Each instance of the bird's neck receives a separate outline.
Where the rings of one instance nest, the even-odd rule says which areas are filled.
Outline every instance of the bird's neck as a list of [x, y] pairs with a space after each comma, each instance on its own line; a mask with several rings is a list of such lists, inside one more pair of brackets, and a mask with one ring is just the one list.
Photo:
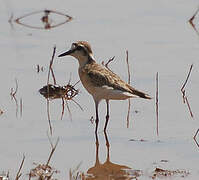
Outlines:
[[79, 57], [75, 57], [78, 59], [79, 65], [80, 68], [84, 66], [89, 63], [94, 62], [95, 62], [94, 58], [92, 54], [90, 54], [88, 55]]

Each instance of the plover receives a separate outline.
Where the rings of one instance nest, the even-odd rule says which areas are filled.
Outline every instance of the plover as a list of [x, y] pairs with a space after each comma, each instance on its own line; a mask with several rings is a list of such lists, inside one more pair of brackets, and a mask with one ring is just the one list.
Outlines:
[[78, 41], [74, 43], [72, 43], [71, 49], [66, 52], [63, 53], [58, 56], [59, 57], [70, 55], [74, 57], [78, 60], [79, 64], [79, 68], [78, 70], [80, 79], [84, 87], [92, 96], [94, 100], [95, 104], [96, 114], [96, 118], [95, 120], [96, 124], [95, 133], [97, 133], [99, 120], [98, 109], [99, 102], [104, 99], [106, 102], [107, 109], [106, 120], [104, 128], [104, 132], [106, 132], [107, 125], [109, 120], [109, 100], [125, 100], [129, 98], [139, 97], [147, 99], [151, 99], [151, 97], [145, 93], [135, 89], [127, 83], [122, 80], [119, 76], [104, 66], [97, 63], [94, 58], [91, 47], [89, 43], [85, 41]]

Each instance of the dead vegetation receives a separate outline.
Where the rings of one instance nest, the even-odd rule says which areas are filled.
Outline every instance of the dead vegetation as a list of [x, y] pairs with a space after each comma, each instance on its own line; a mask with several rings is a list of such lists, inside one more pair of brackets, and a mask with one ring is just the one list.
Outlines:
[[193, 15], [189, 20], [190, 21], [188, 21], [194, 30], [197, 34], [199, 37], [199, 33], [198, 29], [197, 29], [195, 24], [194, 21], [199, 11], [199, 6], [196, 11]]
[[158, 71], [156, 74], [156, 131], [158, 137], [159, 135], [159, 82]]
[[13, 88], [11, 88], [10, 97], [11, 95], [11, 100], [14, 100], [16, 107], [16, 117], [18, 117], [18, 113], [20, 110], [20, 117], [22, 117], [23, 108], [22, 110], [23, 106], [22, 101], [22, 98], [20, 98], [20, 104], [18, 104], [18, 100], [16, 96], [16, 95], [18, 91], [18, 82], [16, 78], [15, 80], [15, 87], [16, 85], [15, 89]]
[[[47, 85], [43, 86], [39, 91], [41, 95], [42, 95], [46, 98], [47, 102], [47, 112], [49, 127], [51, 135], [52, 135], [52, 131], [53, 133], [50, 117], [50, 100], [59, 99], [63, 100], [62, 101], [62, 106], [61, 119], [62, 119], [64, 114], [65, 108], [65, 103], [70, 117], [72, 120], [72, 114], [69, 107], [68, 102], [69, 101], [70, 101], [74, 102], [82, 111], [83, 109], [80, 104], [76, 101], [73, 99], [79, 94], [79, 90], [75, 89], [75, 87], [79, 82], [79, 81], [77, 82], [73, 85], [70, 84], [70, 79], [67, 85], [61, 86], [57, 84], [55, 76], [53, 69], [53, 64], [56, 51], [56, 47], [54, 47], [52, 57], [50, 61], [49, 66], [47, 80]], [[53, 83], [54, 84], [50, 84], [50, 78], [52, 75]]]
[[53, 174], [59, 173], [59, 171], [51, 167], [49, 164], [53, 154], [54, 154], [55, 151], [59, 141], [59, 139], [58, 137], [54, 146], [49, 136], [48, 137], [51, 147], [51, 151], [46, 164], [36, 164], [35, 163], [36, 167], [30, 170], [29, 176], [29, 180], [31, 180], [33, 178], [37, 178], [39, 180], [56, 180], [53, 178]]
[[82, 163], [79, 163], [76, 168], [72, 169], [74, 170], [70, 169], [69, 172], [69, 179], [72, 180], [84, 180], [85, 178], [85, 177], [84, 173], [79, 170], [80, 167]]
[[183, 101], [183, 103], [186, 103], [190, 114], [193, 119], [193, 114], [189, 103], [188, 98], [186, 94], [185, 87], [187, 83], [191, 73], [193, 67], [193, 63], [190, 67], [188, 74], [184, 83], [182, 87], [181, 88], [182, 95]]
[[52, 177], [54, 173], [57, 173], [57, 170], [54, 169], [50, 166], [45, 165], [47, 164], [38, 164], [35, 168], [31, 169], [29, 175], [29, 180], [33, 178], [35, 179], [35, 178], [39, 180], [55, 180]]
[[190, 174], [189, 171], [183, 170], [168, 170], [160, 168], [157, 167], [153, 172], [153, 173], [151, 177], [152, 179], [167, 178], [182, 177], [183, 177], [183, 178], [188, 176]]
[[23, 154], [23, 158], [18, 171], [16, 175], [16, 176], [15, 180], [19, 180], [22, 174], [21, 171], [25, 160], [25, 156]]
[[[54, 10], [50, 10], [46, 9], [47, 10], [41, 10], [32, 12], [24, 15], [18, 18], [14, 19], [14, 22], [18, 24], [29, 28], [38, 29], [46, 29], [46, 30], [54, 28], [69, 22], [73, 19], [72, 17], [68, 15]], [[22, 20], [30, 16], [36, 15], [41, 14], [41, 16], [40, 20], [38, 19], [42, 24], [44, 26], [36, 26], [30, 22], [28, 22], [24, 23]], [[55, 14], [53, 15], [59, 15], [60, 17], [64, 17], [64, 20], [61, 22], [57, 23], [56, 24], [54, 19], [52, 19], [51, 15]], [[11, 16], [12, 18], [9, 19], [9, 22], [12, 26], [13, 18], [13, 16]]]
[[[130, 84], [131, 78], [129, 77], [131, 77], [130, 73], [129, 60], [128, 56], [129, 58], [128, 54], [128, 50], [126, 50], [126, 62], [127, 66], [128, 78], [128, 84]], [[129, 121], [131, 106], [131, 101], [132, 100], [128, 99], [128, 105], [127, 118], [126, 116], [127, 122], [127, 128], [129, 128]]]

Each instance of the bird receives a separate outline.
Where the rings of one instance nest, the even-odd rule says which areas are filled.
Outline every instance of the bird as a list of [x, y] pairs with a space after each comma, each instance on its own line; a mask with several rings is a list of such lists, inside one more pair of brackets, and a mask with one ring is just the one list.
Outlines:
[[136, 89], [129, 84], [124, 81], [115, 73], [108, 68], [102, 65], [97, 63], [93, 55], [93, 52], [90, 45], [87, 41], [79, 41], [72, 43], [71, 48], [67, 51], [59, 55], [58, 57], [61, 57], [69, 55], [77, 59], [79, 63], [78, 73], [81, 81], [84, 87], [92, 96], [94, 100], [95, 104], [96, 117], [95, 122], [96, 126], [95, 127], [95, 133], [97, 133], [98, 129], [99, 120], [98, 107], [101, 100], [106, 100], [106, 108], [107, 110], [106, 115], [106, 119], [104, 128], [104, 132], [106, 132], [107, 127], [109, 120], [109, 100], [125, 100], [131, 98], [138, 97], [146, 99], [152, 99], [149, 95], [143, 92]]

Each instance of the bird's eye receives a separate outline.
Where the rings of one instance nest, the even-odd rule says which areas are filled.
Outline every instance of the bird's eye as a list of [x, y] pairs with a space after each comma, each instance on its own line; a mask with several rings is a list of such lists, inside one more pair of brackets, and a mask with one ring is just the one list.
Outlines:
[[75, 49], [77, 46], [77, 44], [75, 43], [72, 44], [72, 49]]
[[76, 50], [77, 49], [78, 50], [82, 50], [84, 48], [81, 46], [77, 46]]

